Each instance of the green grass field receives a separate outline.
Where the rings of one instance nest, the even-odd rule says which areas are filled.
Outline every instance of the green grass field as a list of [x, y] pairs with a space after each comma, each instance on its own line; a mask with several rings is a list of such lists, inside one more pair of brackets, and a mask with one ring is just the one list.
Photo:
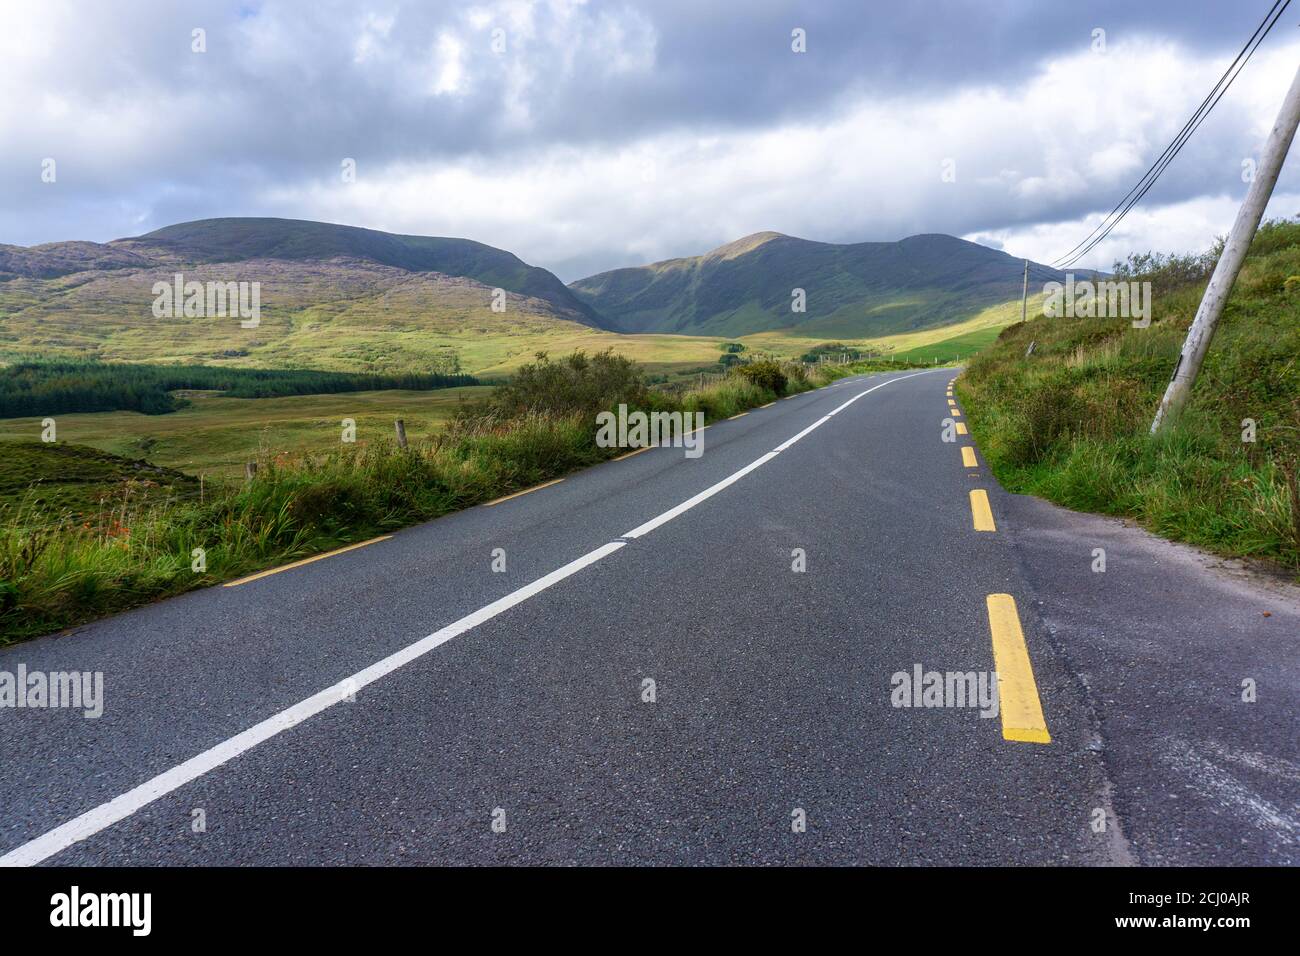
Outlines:
[[974, 354], [995, 342], [1002, 329], [998, 326], [974, 331], [895, 353], [895, 357], [901, 360], [925, 363], [936, 361], [940, 364], [969, 360]]
[[[160, 332], [145, 320], [119, 320], [108, 335], [71, 311], [55, 323], [33, 324], [15, 320], [0, 352], [0, 362], [39, 355], [135, 362], [194, 362], [248, 368], [311, 368], [384, 373], [431, 371], [453, 351], [465, 373], [502, 381], [541, 350], [557, 356], [581, 349], [591, 354], [609, 347], [635, 361], [650, 375], [687, 385], [700, 371], [718, 372], [723, 337], [611, 333], [543, 316], [515, 313], [493, 325], [475, 325], [470, 311], [421, 316], [424, 326], [416, 325], [411, 304], [392, 314], [365, 296], [339, 303], [271, 316], [247, 343], [247, 355], [225, 355], [223, 351], [239, 341], [240, 329], [192, 321]], [[355, 419], [360, 444], [393, 434], [393, 419], [405, 419], [408, 435], [416, 439], [434, 434], [460, 402], [486, 393], [484, 386], [428, 392], [365, 392], [256, 399], [227, 398], [210, 392], [184, 392], [193, 405], [161, 416], [122, 411], [56, 415], [58, 439], [198, 475], [237, 476], [247, 460], [321, 453], [338, 445], [343, 418]], [[884, 350], [900, 358], [944, 362], [989, 340], [1019, 312], [1019, 303], [1005, 303], [959, 324], [874, 339], [846, 339], [846, 345]], [[737, 338], [751, 355], [760, 352], [791, 360], [827, 339], [774, 331]], [[0, 419], [0, 440], [39, 440], [40, 418]]]
[[[487, 395], [491, 387], [475, 386], [431, 391], [383, 391], [257, 399], [235, 399], [208, 392], [183, 392], [193, 405], [165, 415], [147, 415], [126, 411], [59, 415], [56, 419], [58, 441], [83, 445], [129, 458], [142, 459], [194, 475], [238, 475], [248, 460], [326, 453], [339, 448], [344, 417], [355, 419], [358, 444], [392, 436], [395, 419], [404, 418], [409, 438], [418, 439], [432, 435], [462, 402]], [[0, 440], [40, 440], [42, 420], [35, 418], [0, 419]]]
[[[959, 354], [967, 358], [974, 351], [992, 342], [1000, 330], [1020, 319], [1021, 303], [1017, 300], [993, 306], [962, 322], [922, 329], [910, 332], [862, 339], [838, 339], [844, 344], [867, 350], [876, 350], [900, 360], [931, 361], [938, 355], [940, 363], [955, 359]], [[827, 340], [823, 338], [809, 338], [793, 334], [794, 329], [778, 332], [754, 334], [737, 340], [753, 350], [769, 351], [783, 358], [792, 358]], [[1039, 308], [1040, 297], [1030, 297], [1029, 308], [1031, 316]]]

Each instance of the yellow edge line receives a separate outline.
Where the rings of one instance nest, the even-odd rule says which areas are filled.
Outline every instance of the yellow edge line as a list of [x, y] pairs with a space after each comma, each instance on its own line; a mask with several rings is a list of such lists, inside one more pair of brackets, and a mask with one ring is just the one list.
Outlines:
[[962, 414], [959, 410], [955, 408], [951, 408], [949, 411], [950, 415], [955, 418], [958, 418], [962, 416]]
[[955, 422], [956, 430], [956, 434], [961, 435], [967, 435], [967, 429], [965, 424], [961, 422]]
[[611, 462], [615, 462], [623, 460], [650, 450], [653, 448], [659, 446], [646, 446], [624, 454], [613, 459], [611, 459]]
[[971, 446], [963, 446], [961, 449], [963, 464], [966, 467], [979, 467], [974, 450]]
[[999, 688], [999, 703], [1004, 740], [1047, 744], [1051, 742], [1014, 598], [1008, 594], [992, 594], [987, 596], [987, 607]]
[[555, 484], [563, 481], [563, 478], [558, 478], [518, 492], [484, 503], [483, 507], [489, 507]]
[[775, 401], [773, 402], [765, 404], [767, 405], [759, 406], [760, 409], [770, 407], [776, 403]]
[[741, 417], [745, 417], [750, 412], [743, 412], [733, 416], [726, 420], [733, 420], [737, 419]]
[[972, 513], [974, 530], [992, 532], [996, 530], [987, 493], [984, 489], [972, 489], [969, 494]]
[[234, 587], [275, 574], [319, 561], [340, 554], [367, 546], [382, 541], [390, 539], [393, 535], [386, 535], [340, 548], [279, 567], [261, 572], [223, 584], [223, 587]]

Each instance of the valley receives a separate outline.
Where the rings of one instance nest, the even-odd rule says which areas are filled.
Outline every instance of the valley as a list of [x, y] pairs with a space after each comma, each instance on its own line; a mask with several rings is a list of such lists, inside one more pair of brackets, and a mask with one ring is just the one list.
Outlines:
[[[901, 361], [950, 362], [994, 340], [999, 330], [1020, 317], [1015, 262], [1002, 253], [949, 237], [921, 237], [901, 243], [834, 246], [763, 232], [702, 256], [608, 273], [565, 286], [557, 277], [506, 252], [470, 240], [398, 235], [332, 224], [276, 219], [214, 219], [170, 226], [146, 235], [103, 243], [72, 241], [33, 247], [0, 246], [0, 364], [69, 359], [246, 369], [313, 370], [386, 375], [463, 373], [477, 376], [484, 385], [431, 391], [390, 390], [238, 399], [208, 389], [175, 392], [190, 405], [166, 414], [115, 411], [58, 413], [58, 440], [196, 475], [237, 478], [248, 460], [287, 460], [334, 450], [343, 418], [355, 420], [360, 444], [391, 437], [394, 419], [402, 418], [413, 441], [435, 434], [462, 403], [481, 397], [542, 351], [555, 356], [611, 349], [639, 364], [651, 382], [693, 385], [722, 370], [723, 343], [736, 343], [740, 356], [794, 361], [830, 341]], [[188, 283], [259, 283], [260, 321], [251, 329], [234, 319], [155, 310], [156, 282], [170, 286], [180, 272]], [[649, 278], [649, 287], [628, 293], [638, 308], [671, 289], [684, 295], [663, 306], [676, 320], [650, 321], [612, 297], [613, 288], [629, 288]], [[0, 418], [0, 441], [36, 441], [44, 415]], [[807, 315], [762, 308], [769, 297], [789, 308], [790, 286], [806, 285]], [[720, 318], [716, 307], [728, 297], [743, 304]], [[505, 290], [503, 312], [490, 307], [496, 289]], [[690, 290], [674, 284], [690, 273]]]

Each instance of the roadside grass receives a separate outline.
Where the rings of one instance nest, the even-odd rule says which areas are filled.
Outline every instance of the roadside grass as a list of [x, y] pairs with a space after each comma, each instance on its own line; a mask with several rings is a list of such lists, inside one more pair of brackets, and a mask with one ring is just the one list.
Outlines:
[[[1204, 289], [1204, 277], [1160, 273], [1132, 278], [1153, 281], [1153, 324], [1136, 330], [1127, 319], [1039, 318], [1006, 328], [994, 345], [977, 355], [956, 383], [973, 433], [998, 480], [1010, 491], [1041, 496], [1069, 508], [1132, 518], [1153, 532], [1228, 556], [1261, 559], [1300, 576], [1300, 492], [1297, 488], [1297, 464], [1300, 460], [1300, 287], [1300, 222], [1281, 220], [1261, 227], [1189, 403], [1174, 426], [1154, 439], [1147, 432]], [[1255, 441], [1243, 441], [1247, 418], [1254, 422]]]
[[[88, 515], [88, 498], [75, 503], [23, 493], [0, 503], [0, 645], [31, 638], [196, 588], [216, 584], [480, 504], [623, 454], [625, 449], [598, 447], [593, 412], [627, 399], [649, 410], [703, 411], [709, 423], [857, 372], [898, 369], [898, 363], [864, 363], [811, 369], [788, 363], [778, 367], [784, 380], [778, 392], [734, 374], [711, 386], [678, 392], [646, 389], [639, 366], [597, 362], [598, 355], [577, 373], [535, 377], [547, 387], [534, 394], [504, 386], [482, 400], [461, 404], [440, 429], [413, 439], [405, 450], [385, 437], [354, 445], [332, 444], [328, 452], [287, 455], [269, 451], [259, 456], [259, 468], [253, 480], [213, 479], [198, 501], [190, 478], [168, 474], [185, 493], [135, 494], [128, 485], [115, 485], [111, 465], [102, 477], [112, 493], [99, 493], [99, 509]], [[52, 456], [68, 446], [5, 442], [10, 449], [25, 444]], [[0, 475], [17, 455], [0, 454]], [[117, 466], [130, 473], [136, 463], [119, 461]]]

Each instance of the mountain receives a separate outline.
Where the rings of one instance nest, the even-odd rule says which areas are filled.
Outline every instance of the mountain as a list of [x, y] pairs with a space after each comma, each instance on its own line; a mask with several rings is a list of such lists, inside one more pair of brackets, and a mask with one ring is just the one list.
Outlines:
[[[786, 328], [804, 337], [860, 338], [959, 322], [986, 308], [1022, 296], [1023, 262], [1006, 253], [947, 235], [918, 235], [900, 241], [836, 244], [811, 241], [773, 232], [760, 232], [700, 255], [601, 273], [569, 284], [574, 293], [603, 317], [605, 327], [621, 332], [650, 332], [734, 336]], [[1030, 287], [1064, 274], [1044, 266], [1033, 267]], [[791, 311], [793, 289], [805, 290], [806, 312]]]
[[272, 218], [218, 218], [168, 226], [142, 236], [115, 240], [106, 244], [78, 241], [47, 244], [28, 248], [0, 244], [0, 282], [17, 277], [54, 278], [80, 272], [131, 269], [272, 260], [287, 262], [318, 262], [336, 259], [364, 261], [412, 273], [429, 273], [471, 279], [490, 290], [496, 288], [547, 301], [589, 325], [598, 325], [597, 316], [549, 271], [526, 264], [511, 253], [467, 239], [400, 235], [357, 227], [309, 221]]
[[[381, 373], [426, 372], [502, 374], [538, 352], [613, 347], [645, 361], [676, 365], [716, 360], [715, 346], [683, 339], [625, 340], [618, 333], [643, 332], [736, 336], [779, 329], [807, 339], [850, 340], [954, 324], [1021, 296], [1022, 262], [998, 251], [948, 236], [922, 235], [892, 243], [828, 244], [764, 231], [698, 256], [606, 272], [565, 286], [556, 276], [503, 250], [466, 239], [411, 236], [327, 223], [269, 218], [220, 218], [185, 223], [106, 243], [74, 241], [27, 247], [0, 245], [0, 361], [39, 356]], [[246, 328], [230, 316], [154, 316], [155, 283], [171, 284], [176, 273], [199, 283], [258, 282], [262, 312], [257, 328]], [[805, 289], [807, 312], [791, 311], [791, 290]], [[506, 289], [505, 312], [492, 311], [493, 289]], [[1061, 274], [1036, 266], [1035, 283]]]
[[[503, 356], [532, 353], [540, 335], [579, 338], [600, 328], [599, 316], [549, 271], [527, 264], [509, 252], [466, 239], [397, 235], [358, 227], [275, 218], [223, 218], [184, 223], [108, 243], [62, 242], [30, 247], [0, 245], [0, 350], [13, 355], [46, 354], [120, 360], [233, 362], [274, 367], [313, 367], [360, 371], [451, 371], [466, 351], [494, 349], [476, 358], [485, 367]], [[171, 283], [179, 271], [188, 282], [259, 282], [262, 320], [256, 329], [243, 329], [231, 318], [153, 316], [154, 283]], [[492, 311], [493, 289], [506, 290], [504, 312]]]

